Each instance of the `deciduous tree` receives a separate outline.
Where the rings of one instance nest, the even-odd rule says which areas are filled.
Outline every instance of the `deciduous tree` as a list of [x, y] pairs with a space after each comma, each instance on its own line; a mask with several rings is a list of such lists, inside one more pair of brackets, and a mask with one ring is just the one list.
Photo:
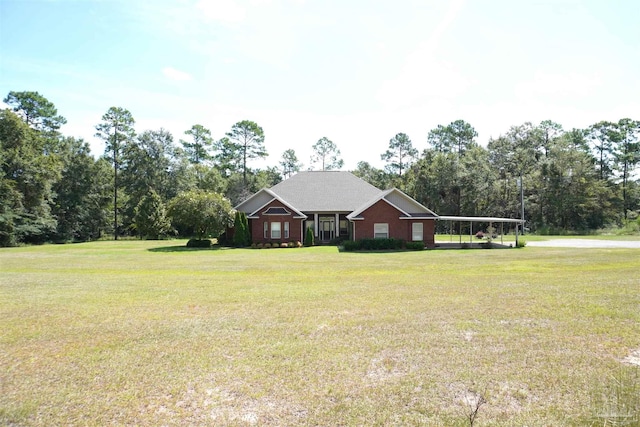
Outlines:
[[216, 237], [220, 236], [229, 226], [233, 224], [233, 210], [228, 199], [219, 194], [200, 190], [193, 190], [180, 194], [173, 199], [169, 204], [168, 211], [174, 225], [180, 230], [191, 230], [199, 240], [209, 236]]

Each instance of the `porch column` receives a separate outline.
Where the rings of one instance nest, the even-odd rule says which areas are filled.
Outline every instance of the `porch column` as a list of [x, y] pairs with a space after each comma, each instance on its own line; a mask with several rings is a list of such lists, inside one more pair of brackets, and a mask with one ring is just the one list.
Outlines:
[[319, 224], [318, 223], [318, 215], [316, 212], [314, 215], [314, 236], [317, 237], [318, 237]]
[[340, 234], [339, 233], [340, 228], [339, 227], [339, 215], [337, 212], [335, 215], [335, 220], [334, 229], [335, 227], [334, 234], [334, 238], [338, 238]]

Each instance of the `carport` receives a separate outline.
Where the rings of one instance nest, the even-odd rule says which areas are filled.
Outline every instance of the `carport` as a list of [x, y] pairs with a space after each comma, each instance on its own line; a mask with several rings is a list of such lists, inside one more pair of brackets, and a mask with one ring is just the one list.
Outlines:
[[[454, 223], [469, 223], [469, 242], [472, 246], [474, 237], [473, 228], [474, 223], [489, 223], [489, 227], [493, 227], [493, 224], [500, 224], [500, 244], [503, 244], [504, 224], [509, 223], [516, 223], [515, 232], [515, 239], [516, 247], [518, 244], [519, 232], [519, 228], [522, 227], [525, 221], [521, 219], [508, 218], [490, 217], [455, 216], [438, 216], [436, 219], [450, 222], [450, 233], [453, 228]], [[459, 235], [459, 244], [462, 245], [462, 234]], [[451, 234], [451, 238], [453, 239], [453, 234]]]

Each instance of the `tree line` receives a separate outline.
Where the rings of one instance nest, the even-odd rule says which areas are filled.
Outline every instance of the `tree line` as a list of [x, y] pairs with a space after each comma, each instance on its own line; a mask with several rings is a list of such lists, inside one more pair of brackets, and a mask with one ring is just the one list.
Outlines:
[[[304, 168], [294, 149], [284, 150], [277, 165], [252, 169], [252, 161], [267, 157], [264, 130], [250, 119], [237, 122], [223, 137], [215, 139], [208, 128], [196, 123], [176, 142], [170, 132], [163, 129], [136, 132], [134, 116], [125, 108], [111, 107], [95, 126], [96, 136], [105, 142], [105, 152], [96, 159], [85, 140], [63, 135], [60, 130], [67, 120], [59, 114], [54, 104], [36, 91], [10, 92], [4, 101], [10, 108], [0, 111], [0, 246], [9, 246], [21, 243], [84, 241], [109, 236], [135, 236], [154, 238], [174, 234], [189, 236], [218, 235], [233, 218], [232, 207], [263, 187], [270, 187]], [[489, 141], [486, 148], [476, 143], [477, 131], [462, 119], [430, 130], [427, 136], [428, 147], [420, 153], [406, 134], [399, 133], [389, 140], [388, 150], [380, 155], [386, 166], [382, 170], [362, 161], [352, 173], [380, 188], [397, 187], [440, 215], [520, 217], [521, 207], [519, 193], [523, 192], [525, 217], [531, 230], [543, 232], [589, 231], [635, 219], [640, 207], [640, 192], [637, 169], [640, 158], [640, 122], [626, 118], [616, 122], [599, 122], [586, 129], [564, 130], [560, 124], [549, 121], [512, 126], [505, 134]], [[333, 170], [345, 166], [337, 145], [324, 136], [313, 145], [308, 169]]]

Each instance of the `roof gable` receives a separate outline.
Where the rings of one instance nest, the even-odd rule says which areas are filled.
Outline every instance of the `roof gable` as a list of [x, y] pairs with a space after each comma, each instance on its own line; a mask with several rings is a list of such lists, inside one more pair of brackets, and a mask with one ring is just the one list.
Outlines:
[[250, 217], [255, 215], [259, 215], [260, 211], [273, 201], [277, 200], [292, 211], [295, 217], [306, 218], [306, 216], [290, 203], [280, 197], [269, 189], [262, 189], [246, 200], [238, 205], [235, 209], [246, 213]]
[[398, 210], [400, 217], [409, 219], [414, 218], [437, 218], [437, 214], [416, 201], [412, 198], [396, 188], [392, 188], [381, 193], [360, 206], [347, 216], [348, 219], [361, 219], [361, 214], [366, 210], [381, 200], [387, 203]]

